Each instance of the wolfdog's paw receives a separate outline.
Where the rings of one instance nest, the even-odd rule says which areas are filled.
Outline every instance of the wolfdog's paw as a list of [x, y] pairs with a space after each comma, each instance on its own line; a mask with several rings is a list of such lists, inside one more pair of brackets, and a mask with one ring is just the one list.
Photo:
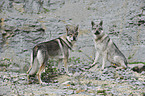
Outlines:
[[116, 70], [126, 70], [128, 68], [122, 67], [117, 67]]
[[95, 72], [98, 67], [98, 65], [93, 65], [92, 63], [93, 66], [88, 70], [91, 72]]
[[48, 83], [42, 82], [39, 84], [44, 85], [48, 85]]
[[73, 74], [71, 73], [67, 73], [68, 76], [73, 76]]
[[28, 84], [32, 84], [32, 81], [28, 80], [27, 83]]

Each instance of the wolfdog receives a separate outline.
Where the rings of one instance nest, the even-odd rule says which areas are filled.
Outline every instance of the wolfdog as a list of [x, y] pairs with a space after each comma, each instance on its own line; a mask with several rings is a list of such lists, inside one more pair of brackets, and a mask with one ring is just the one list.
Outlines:
[[92, 31], [94, 38], [96, 52], [96, 56], [93, 64], [91, 65], [94, 65], [98, 60], [100, 54], [101, 54], [103, 59], [101, 60], [103, 60], [102, 64], [102, 68], [103, 70], [105, 65], [106, 59], [113, 64], [117, 66], [117, 69], [127, 68], [127, 61], [124, 55], [123, 54], [118, 48], [115, 44], [103, 31], [103, 21], [101, 21], [97, 24], [96, 24], [92, 21], [91, 23], [92, 27]]
[[77, 39], [78, 34], [79, 30], [78, 29], [78, 25], [74, 27], [75, 26], [67, 25], [66, 26], [66, 35], [64, 35], [52, 40], [40, 43], [33, 47], [31, 55], [31, 64], [29, 70], [27, 72], [28, 76], [27, 77], [29, 82], [29, 76], [34, 75], [36, 74], [38, 78], [39, 83], [42, 84], [43, 82], [41, 80], [41, 74], [43, 70], [44, 70], [46, 65], [49, 58], [54, 58], [59, 60], [58, 67], [60, 71], [61, 68], [60, 61], [63, 61], [64, 63], [65, 70], [68, 75], [70, 75], [68, 71], [68, 67], [67, 62], [68, 62], [69, 52], [72, 48]]

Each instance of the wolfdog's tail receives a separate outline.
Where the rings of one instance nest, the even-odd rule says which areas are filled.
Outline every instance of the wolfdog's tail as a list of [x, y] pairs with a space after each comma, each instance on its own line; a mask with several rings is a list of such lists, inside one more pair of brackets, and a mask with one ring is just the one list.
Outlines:
[[37, 58], [38, 48], [39, 47], [35, 46], [32, 51], [31, 56], [31, 64], [29, 70], [28, 69], [27, 74], [32, 75], [34, 75], [38, 70], [38, 62]]

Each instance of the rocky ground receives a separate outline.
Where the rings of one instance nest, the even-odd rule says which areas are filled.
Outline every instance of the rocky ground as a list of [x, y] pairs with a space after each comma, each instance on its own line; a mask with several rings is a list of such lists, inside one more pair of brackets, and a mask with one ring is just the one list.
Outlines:
[[122, 96], [122, 95], [126, 96], [131, 95], [140, 96], [144, 96], [145, 94], [145, 76], [145, 72], [143, 72], [140, 74], [132, 71], [126, 70], [127, 71], [123, 70], [117, 71], [110, 68], [113, 71], [105, 71], [108, 69], [106, 69], [103, 71], [95, 70], [98, 72], [77, 72], [71, 77], [64, 75], [57, 75], [57, 76], [54, 80], [53, 78], [53, 82], [48, 82], [47, 81], [48, 85], [40, 85], [35, 83], [31, 84], [27, 84], [26, 75], [25, 73], [9, 72], [0, 72], [0, 95], [4, 95], [8, 96], [12, 95], [16, 96], [17, 95], [23, 95], [27, 96], [34, 95], [41, 95], [60, 96], [64, 95], [79, 96], [85, 96], [108, 95], [113, 95]]
[[12, 95], [16, 96], [17, 95], [22, 95], [27, 96], [38, 95], [61, 96], [65, 96], [63, 95], [70, 96], [94, 96], [98, 95], [98, 96], [102, 95], [113, 96], [111, 95], [122, 96], [144, 96], [145, 94], [145, 70], [140, 73], [133, 71], [129, 68], [125, 70], [124, 69], [120, 70], [117, 70], [113, 67], [107, 67], [103, 70], [100, 70], [99, 66], [98, 68], [93, 67], [89, 70], [88, 64], [82, 64], [79, 59], [73, 59], [75, 60], [71, 61], [71, 66], [69, 67], [69, 71], [74, 74], [72, 75], [74, 76], [69, 76], [65, 75], [64, 70], [61, 74], [57, 72], [55, 68], [50, 67], [46, 67], [48, 68], [45, 73], [42, 74], [42, 81], [48, 84], [46, 85], [41, 85], [37, 83], [38, 81], [35, 77], [31, 77], [30, 81], [34, 82], [30, 84], [27, 84], [27, 78], [26, 73], [22, 73], [7, 71], [1, 71], [0, 74], [0, 95], [4, 95], [8, 96]]

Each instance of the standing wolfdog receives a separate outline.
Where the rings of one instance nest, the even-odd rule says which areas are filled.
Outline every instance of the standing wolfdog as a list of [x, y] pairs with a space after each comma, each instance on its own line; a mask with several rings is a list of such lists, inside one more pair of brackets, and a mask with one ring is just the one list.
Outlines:
[[[70, 49], [71, 51], [72, 47], [77, 39], [78, 33], [78, 24], [76, 27], [68, 25], [66, 25], [66, 35], [60, 37], [49, 41], [40, 43], [33, 47], [31, 55], [31, 64], [29, 70], [27, 71], [28, 77], [28, 82], [29, 80], [29, 76], [36, 74], [38, 78], [39, 83], [42, 84], [41, 78], [41, 74], [43, 70], [44, 70], [49, 58], [55, 58], [60, 60], [58, 61], [64, 61], [64, 65], [66, 73], [69, 75], [67, 61], [68, 61], [69, 51]], [[59, 62], [58, 67], [60, 71], [61, 67], [60, 63]]]
[[102, 68], [103, 70], [105, 65], [106, 59], [113, 64], [115, 64], [117, 67], [117, 69], [125, 68], [124, 69], [127, 67], [127, 61], [124, 55], [123, 54], [114, 43], [103, 31], [103, 26], [102, 28], [103, 22], [104, 21], [99, 22], [99, 24], [95, 24], [92, 20], [91, 24], [92, 26], [92, 31], [94, 38], [96, 53], [96, 55], [93, 65], [96, 63], [98, 59], [100, 54], [102, 55], [103, 59], [103, 60]]

